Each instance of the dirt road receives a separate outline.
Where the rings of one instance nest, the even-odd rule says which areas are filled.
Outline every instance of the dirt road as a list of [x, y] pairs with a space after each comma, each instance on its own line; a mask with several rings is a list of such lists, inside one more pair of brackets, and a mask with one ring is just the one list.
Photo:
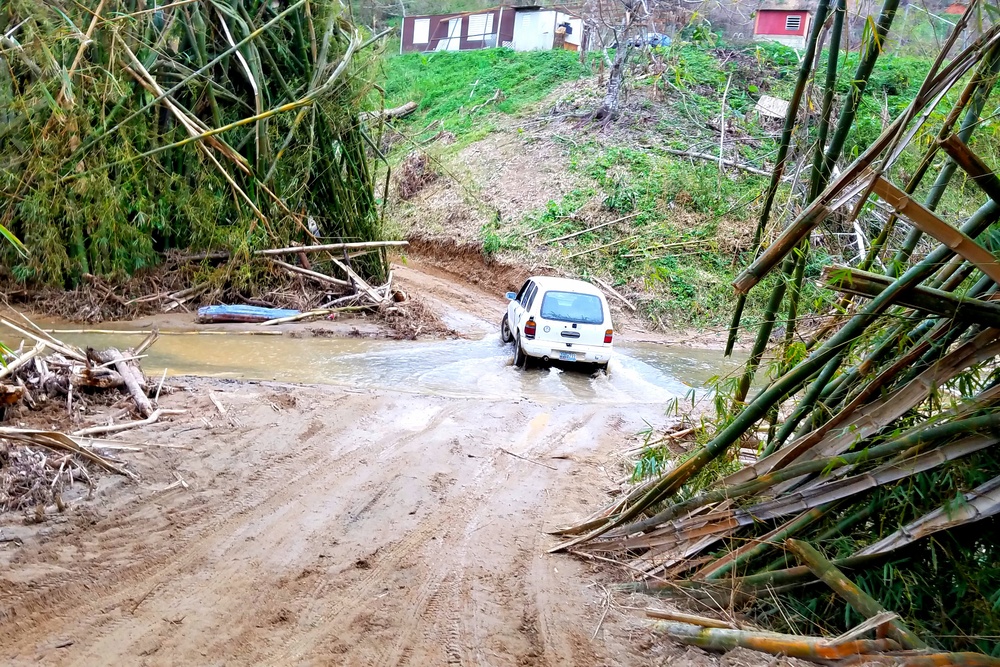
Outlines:
[[[605, 616], [604, 576], [571, 558], [543, 553], [552, 540], [542, 530], [595, 508], [609, 482], [614, 451], [648, 420], [663, 420], [657, 408], [475, 400], [326, 388], [189, 381], [163, 404], [189, 408], [188, 416], [129, 434], [129, 440], [188, 446], [192, 449], [152, 449], [128, 455], [144, 478], [137, 486], [116, 482], [40, 527], [6, 523], [2, 535], [24, 540], [0, 545], [3, 568], [0, 578], [0, 658], [7, 664], [97, 665], [108, 664], [566, 665], [653, 664], [628, 636], [636, 614], [613, 609]], [[224, 419], [207, 397], [213, 389], [229, 414]], [[174, 471], [191, 487], [158, 492], [175, 480]]]
[[[561, 376], [554, 371], [517, 372], [487, 342], [459, 341], [437, 348], [409, 347], [403, 356], [383, 352], [369, 359], [369, 373], [389, 373], [385, 382], [362, 384], [348, 372], [339, 387], [181, 378], [161, 405], [189, 411], [180, 417], [123, 434], [122, 440], [167, 445], [121, 454], [142, 477], [137, 484], [105, 476], [93, 498], [70, 500], [68, 510], [35, 525], [16, 515], [0, 516], [0, 660], [9, 665], [581, 665], [680, 665], [752, 664], [678, 648], [653, 639], [638, 607], [650, 602], [610, 593], [607, 587], [627, 576], [602, 564], [544, 552], [555, 541], [544, 530], [578, 519], [604, 504], [607, 492], [623, 474], [618, 452], [634, 443], [638, 431], [667, 424], [659, 394], [663, 376], [636, 374], [637, 362], [623, 363], [616, 379]], [[490, 291], [461, 286], [447, 273], [400, 267], [400, 280], [430, 302], [449, 326], [471, 334], [492, 329], [505, 303]], [[229, 345], [229, 359], [261, 355], [260, 364], [333, 364], [373, 354], [341, 345], [294, 348], [309, 341], [268, 338], [267, 349], [243, 337], [205, 338], [196, 354], [167, 340], [162, 362], [177, 367], [180, 348], [211, 371], [211, 345]], [[432, 356], [461, 348], [468, 357], [461, 362]], [[416, 369], [392, 379], [405, 362]], [[287, 377], [317, 377], [300, 369]]]

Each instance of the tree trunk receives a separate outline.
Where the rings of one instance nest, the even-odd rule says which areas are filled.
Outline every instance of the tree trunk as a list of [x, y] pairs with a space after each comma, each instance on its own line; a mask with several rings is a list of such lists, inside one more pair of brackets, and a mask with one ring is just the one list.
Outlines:
[[607, 91], [602, 105], [594, 114], [594, 120], [613, 120], [619, 116], [621, 91], [624, 85], [625, 66], [630, 50], [628, 45], [619, 42], [619, 46], [609, 72]]

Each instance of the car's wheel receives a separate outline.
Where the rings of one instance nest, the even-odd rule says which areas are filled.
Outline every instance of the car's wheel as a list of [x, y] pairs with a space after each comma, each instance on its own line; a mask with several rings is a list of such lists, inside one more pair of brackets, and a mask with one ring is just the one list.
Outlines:
[[505, 314], [502, 319], [500, 326], [500, 334], [502, 342], [506, 344], [512, 342], [513, 336], [510, 330], [508, 318], [508, 314]]
[[528, 356], [524, 353], [519, 341], [515, 341], [514, 360], [514, 367], [526, 368]]

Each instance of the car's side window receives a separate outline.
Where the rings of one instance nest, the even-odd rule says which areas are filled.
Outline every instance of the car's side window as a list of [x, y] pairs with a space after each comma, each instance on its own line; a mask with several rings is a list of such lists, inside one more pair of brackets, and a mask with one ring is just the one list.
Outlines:
[[530, 280], [529, 280], [524, 283], [519, 291], [515, 300], [520, 304], [523, 304], [523, 299], [532, 283]]
[[525, 309], [530, 311], [538, 291], [537, 285], [532, 284], [532, 288], [527, 295], [527, 303]]
[[523, 291], [518, 300], [523, 307], [527, 308], [527, 304], [529, 299], [535, 288], [535, 284], [529, 280], [526, 284], [526, 289]]

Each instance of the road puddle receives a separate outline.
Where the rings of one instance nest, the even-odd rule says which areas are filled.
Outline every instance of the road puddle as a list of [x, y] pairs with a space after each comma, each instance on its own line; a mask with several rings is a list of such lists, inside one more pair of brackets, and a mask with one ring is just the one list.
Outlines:
[[[706, 381], [732, 372], [740, 360], [725, 359], [719, 351], [640, 343], [619, 343], [608, 375], [578, 370], [571, 365], [522, 371], [511, 366], [511, 350], [492, 335], [476, 340], [416, 341], [238, 335], [173, 335], [162, 335], [142, 363], [147, 374], [190, 375], [249, 380], [269, 380], [298, 383], [343, 385], [361, 388], [388, 389], [462, 397], [525, 398], [540, 401], [593, 403], [658, 403], [707, 393]], [[140, 342], [142, 335], [119, 333], [56, 333], [58, 338], [79, 346], [128, 348]]]

